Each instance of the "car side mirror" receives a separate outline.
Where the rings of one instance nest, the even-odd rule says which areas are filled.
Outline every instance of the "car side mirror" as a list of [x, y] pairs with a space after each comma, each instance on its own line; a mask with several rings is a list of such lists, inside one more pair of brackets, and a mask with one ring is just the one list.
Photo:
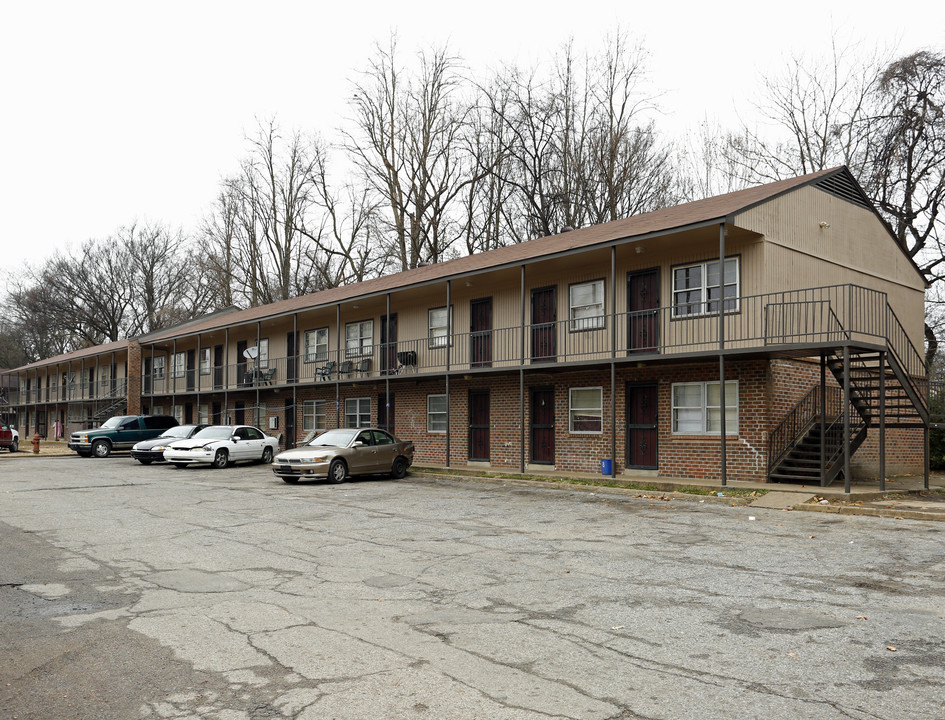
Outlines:
[[230, 437], [230, 440], [233, 442], [237, 442], [241, 439], [240, 438], [234, 435]]
[[352, 447], [361, 447], [365, 444], [362, 441], [358, 440], [353, 443]]

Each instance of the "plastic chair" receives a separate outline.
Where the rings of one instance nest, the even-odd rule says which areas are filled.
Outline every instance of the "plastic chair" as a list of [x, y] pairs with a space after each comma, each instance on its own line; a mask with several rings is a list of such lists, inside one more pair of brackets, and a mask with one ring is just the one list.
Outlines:
[[316, 369], [315, 375], [315, 379], [318, 380], [326, 379], [330, 380], [336, 365], [336, 361], [329, 361], [323, 366]]

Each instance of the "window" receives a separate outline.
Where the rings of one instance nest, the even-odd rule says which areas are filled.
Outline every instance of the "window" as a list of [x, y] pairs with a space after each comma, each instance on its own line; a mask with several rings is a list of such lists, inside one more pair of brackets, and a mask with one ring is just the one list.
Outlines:
[[345, 427], [351, 428], [364, 427], [370, 426], [371, 403], [370, 398], [350, 398], [345, 400]]
[[185, 376], [185, 353], [180, 352], [173, 355], [172, 377], [176, 378]]
[[328, 328], [322, 328], [305, 332], [304, 337], [304, 361], [308, 363], [327, 360], [328, 356], [328, 343], [329, 333]]
[[256, 368], [267, 368], [269, 359], [269, 344], [267, 338], [261, 338], [258, 343], [258, 353], [256, 361]]
[[201, 375], [209, 375], [211, 371], [211, 348], [205, 348], [201, 350], [200, 363], [199, 365], [200, 369], [199, 371]]
[[569, 289], [569, 297], [570, 309], [569, 314], [571, 331], [577, 331], [604, 328], [604, 280], [598, 280], [591, 282], [571, 285]]
[[427, 402], [427, 432], [432, 433], [445, 433], [447, 429], [447, 396], [444, 394], [428, 395]]
[[198, 424], [209, 424], [209, 404], [198, 404], [197, 421]]
[[673, 269], [673, 317], [719, 313], [719, 297], [724, 294], [724, 308], [726, 312], [738, 311], [739, 277], [739, 257], [725, 259], [724, 282], [720, 282], [719, 261], [712, 261]]
[[451, 337], [452, 315], [452, 308], [441, 307], [428, 310], [428, 339], [430, 348], [444, 347], [452, 343]]
[[370, 355], [372, 353], [373, 339], [373, 321], [370, 320], [346, 324], [345, 334], [346, 342], [346, 356], [350, 357], [353, 356]]
[[170, 414], [177, 420], [178, 424], [183, 424], [184, 408], [182, 405], [172, 405]]
[[[672, 412], [673, 434], [717, 434], [721, 431], [720, 382], [705, 382], [703, 383], [679, 383], [672, 386], [673, 407]], [[738, 434], [738, 381], [726, 381], [726, 434]]]
[[326, 428], [326, 402], [322, 400], [311, 400], [303, 402], [303, 430], [307, 432], [314, 431], [324, 431]]
[[153, 363], [153, 376], [155, 380], [162, 380], [165, 376], [165, 356], [159, 356], [154, 358]]
[[603, 432], [602, 422], [603, 414], [602, 400], [603, 392], [601, 387], [588, 387], [584, 388], [570, 388], [569, 429], [572, 434], [598, 434]]

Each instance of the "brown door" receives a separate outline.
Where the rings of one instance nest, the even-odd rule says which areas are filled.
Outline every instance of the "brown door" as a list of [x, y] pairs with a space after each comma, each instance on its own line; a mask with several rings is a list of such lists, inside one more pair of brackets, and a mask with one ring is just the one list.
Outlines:
[[554, 287], [532, 290], [531, 325], [532, 323], [531, 338], [532, 342], [531, 353], [532, 362], [552, 362], [556, 360], [556, 292]]
[[213, 352], [214, 356], [213, 362], [214, 368], [213, 367], [214, 389], [222, 389], [223, 385], [224, 361], [224, 349], [222, 345], [216, 345]]
[[469, 391], [469, 444], [468, 448], [469, 460], [474, 461], [490, 461], [490, 396], [489, 391]]
[[489, 367], [492, 363], [492, 298], [485, 298], [472, 301], [470, 305], [471, 320], [470, 331], [471, 367]]
[[287, 349], [286, 372], [286, 382], [292, 383], [296, 382], [297, 378], [296, 370], [297, 366], [296, 358], [297, 358], [297, 332], [287, 332]]
[[381, 345], [380, 369], [382, 373], [387, 373], [396, 370], [398, 366], [397, 355], [397, 313], [392, 313], [390, 317], [384, 316], [381, 317], [380, 331]]
[[378, 427], [395, 436], [394, 418], [395, 420], [395, 399], [393, 393], [389, 397], [381, 392], [378, 396]]
[[659, 281], [658, 268], [648, 270], [629, 273], [627, 293], [628, 303], [628, 352], [659, 352]]
[[555, 421], [554, 390], [550, 388], [537, 388], [532, 390], [531, 399], [531, 462], [537, 464], [554, 464], [555, 454]]
[[627, 467], [642, 469], [658, 469], [657, 444], [658, 436], [657, 389], [656, 384], [628, 384], [626, 400], [627, 428]]
[[[196, 349], [189, 349], [186, 354], [186, 391], [195, 391], [196, 373]], [[192, 422], [189, 419], [188, 422]]]

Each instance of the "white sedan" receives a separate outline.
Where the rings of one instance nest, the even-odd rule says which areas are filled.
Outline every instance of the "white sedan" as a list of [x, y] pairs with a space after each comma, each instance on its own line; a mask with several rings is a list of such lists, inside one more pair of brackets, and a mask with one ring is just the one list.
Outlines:
[[178, 467], [185, 467], [191, 463], [200, 463], [209, 464], [216, 468], [225, 468], [230, 462], [247, 461], [270, 463], [278, 449], [278, 438], [267, 436], [257, 427], [241, 425], [213, 425], [205, 428], [190, 438], [171, 442], [164, 451], [164, 459]]

